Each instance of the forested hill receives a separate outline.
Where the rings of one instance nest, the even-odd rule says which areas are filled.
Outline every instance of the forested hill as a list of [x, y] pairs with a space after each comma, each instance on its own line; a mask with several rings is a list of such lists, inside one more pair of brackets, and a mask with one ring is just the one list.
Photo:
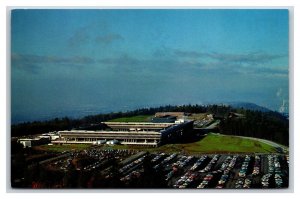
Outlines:
[[[105, 121], [121, 117], [128, 117], [138, 115], [153, 115], [157, 112], [173, 112], [200, 113], [212, 113], [217, 118], [221, 120], [220, 126], [219, 128], [221, 133], [226, 134], [255, 137], [274, 141], [288, 146], [289, 134], [289, 123], [288, 119], [279, 113], [270, 111], [266, 112], [248, 110], [243, 108], [232, 108], [231, 106], [219, 105], [191, 105], [173, 106], [169, 105], [153, 108], [145, 108], [127, 112], [123, 112], [87, 116], [80, 119], [62, 118], [56, 118], [52, 120], [44, 121], [37, 121], [18, 124], [11, 126], [11, 136], [14, 137], [44, 133], [52, 131], [64, 130], [68, 129], [89, 127], [91, 129], [96, 129], [98, 123]], [[232, 117], [232, 113], [237, 113], [243, 117]]]
[[243, 108], [244, 109], [248, 109], [254, 111], [268, 112], [272, 111], [270, 109], [263, 107], [253, 103], [245, 102], [228, 102], [230, 103], [226, 103], [230, 106], [234, 108], [239, 109]]
[[235, 110], [245, 116], [243, 117], [226, 117], [221, 121], [220, 126], [220, 132], [224, 134], [233, 135], [261, 138], [273, 141], [288, 146], [289, 144], [289, 120], [284, 116], [279, 113], [275, 112], [269, 112], [253, 111], [241, 109]]

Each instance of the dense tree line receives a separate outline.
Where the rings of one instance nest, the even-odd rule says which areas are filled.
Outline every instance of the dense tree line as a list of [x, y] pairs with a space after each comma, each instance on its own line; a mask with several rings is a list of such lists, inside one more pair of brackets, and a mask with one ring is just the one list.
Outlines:
[[[147, 108], [137, 109], [133, 111], [112, 113], [93, 115], [87, 116], [80, 119], [61, 118], [57, 118], [47, 121], [40, 121], [30, 122], [13, 125], [11, 127], [11, 133], [12, 137], [45, 133], [52, 131], [65, 130], [77, 128], [83, 128], [96, 130], [97, 126], [100, 122], [122, 117], [127, 117], [139, 115], [153, 115], [157, 112], [175, 112], [198, 113], [212, 113], [216, 118], [221, 120], [220, 126], [219, 128], [221, 133], [235, 135], [248, 136], [262, 138], [275, 141], [288, 146], [289, 133], [288, 135], [289, 127], [289, 120], [279, 113], [270, 111], [270, 112], [253, 111], [241, 108], [235, 109], [229, 106], [221, 105], [186, 105], [176, 106], [168, 105], [154, 108]], [[235, 112], [243, 115], [245, 117], [229, 117], [232, 112]]]
[[11, 126], [11, 136], [14, 137], [22, 136], [27, 135], [31, 135], [43, 133], [47, 133], [53, 131], [69, 129], [73, 128], [74, 126], [78, 126], [79, 122], [79, 120], [73, 120], [66, 117], [64, 118], [56, 118], [52, 120], [46, 121], [41, 121], [27, 122]]
[[41, 121], [27, 122], [19, 124], [13, 125], [11, 127], [11, 136], [15, 137], [27, 135], [31, 135], [52, 132], [50, 131], [68, 130], [76, 128], [89, 127], [92, 125], [98, 124], [101, 122], [106, 121], [117, 118], [124, 117], [129, 117], [139, 115], [152, 115], [158, 112], [164, 112], [169, 111], [182, 112], [203, 113], [207, 111], [207, 107], [199, 105], [192, 105], [174, 106], [169, 105], [153, 108], [147, 108], [137, 109], [133, 111], [102, 114], [86, 116], [80, 119], [72, 119], [67, 117], [61, 118], [56, 118], [52, 120], [45, 121]]
[[238, 111], [246, 117], [226, 117], [221, 121], [220, 126], [220, 132], [224, 134], [235, 135], [253, 137], [265, 139], [273, 141], [288, 146], [289, 144], [289, 120], [280, 114], [276, 112], [266, 112], [254, 111], [239, 109], [235, 111]]

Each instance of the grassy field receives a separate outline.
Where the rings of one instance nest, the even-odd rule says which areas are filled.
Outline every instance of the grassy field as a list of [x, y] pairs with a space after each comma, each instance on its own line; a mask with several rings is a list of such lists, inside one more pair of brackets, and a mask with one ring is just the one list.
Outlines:
[[66, 145], [44, 145], [32, 147], [34, 148], [32, 149], [44, 151], [61, 152], [66, 151], [79, 150], [83, 150], [88, 148], [92, 146], [91, 144], [70, 144]]
[[[171, 146], [174, 147], [180, 147], [181, 150], [186, 151], [189, 153], [224, 153], [231, 152], [236, 153], [257, 152], [262, 153], [275, 152], [275, 151], [274, 147], [258, 141], [241, 138], [230, 136], [226, 136], [213, 134], [209, 134], [203, 139], [197, 142], [186, 144], [179, 144], [179, 146]], [[170, 147], [166, 145], [165, 147]]]
[[137, 115], [139, 116], [126, 117], [118, 118], [110, 120], [108, 121], [111, 122], [148, 122], [152, 120], [150, 119], [154, 116], [152, 115]]
[[188, 115], [188, 119], [193, 120], [200, 120], [204, 119], [207, 115], [207, 113], [196, 113], [198, 114], [195, 113], [193, 114], [189, 116]]

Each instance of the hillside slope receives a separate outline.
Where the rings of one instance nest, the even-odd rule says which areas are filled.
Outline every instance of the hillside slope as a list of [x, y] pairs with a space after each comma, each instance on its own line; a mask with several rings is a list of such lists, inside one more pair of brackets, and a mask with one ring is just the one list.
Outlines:
[[168, 144], [160, 147], [157, 149], [166, 152], [181, 152], [193, 154], [196, 153], [255, 153], [253, 152], [260, 153], [270, 153], [275, 152], [275, 148], [272, 146], [262, 142], [255, 140], [248, 139], [239, 137], [224, 135], [212, 134], [208, 134], [206, 137], [199, 141], [193, 143], [183, 144]]

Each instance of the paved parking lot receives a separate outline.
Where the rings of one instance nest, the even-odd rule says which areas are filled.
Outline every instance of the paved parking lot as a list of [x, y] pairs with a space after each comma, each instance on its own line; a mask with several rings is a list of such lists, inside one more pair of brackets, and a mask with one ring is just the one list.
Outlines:
[[[47, 166], [53, 169], [69, 170], [70, 165], [75, 164], [77, 170], [83, 172], [100, 172], [104, 175], [106, 180], [117, 180], [120, 187], [128, 188], [133, 187], [154, 188], [150, 186], [156, 183], [157, 187], [164, 188], [181, 188], [204, 189], [208, 188], [229, 189], [264, 188], [283, 188], [288, 187], [288, 174], [289, 156], [281, 154], [203, 154], [195, 156], [191, 156], [178, 154], [154, 153], [149, 153], [137, 151], [121, 150], [103, 150], [95, 148], [78, 152], [73, 152], [68, 156], [63, 159], [52, 162]], [[154, 178], [158, 178], [156, 182]], [[153, 180], [152, 184], [149, 182]]]
[[[169, 188], [228, 188], [232, 189], [245, 188], [281, 188], [288, 187], [288, 171], [287, 162], [284, 155], [268, 154], [226, 155], [222, 154], [209, 154], [196, 157], [194, 156], [184, 156], [176, 154], [171, 154], [165, 155], [165, 159], [157, 158], [161, 154], [151, 154], [152, 159], [161, 159], [161, 163], [157, 164], [152, 167], [156, 169], [158, 164], [162, 169], [160, 174], [164, 176], [166, 182]], [[267, 181], [263, 184], [263, 178], [265, 175], [269, 175]], [[142, 177], [143, 169], [139, 168], [139, 176]], [[278, 168], [277, 171], [273, 168], [276, 163]], [[282, 183], [280, 180], [275, 181], [275, 177], [282, 179]], [[274, 165], [274, 160], [277, 161]]]

